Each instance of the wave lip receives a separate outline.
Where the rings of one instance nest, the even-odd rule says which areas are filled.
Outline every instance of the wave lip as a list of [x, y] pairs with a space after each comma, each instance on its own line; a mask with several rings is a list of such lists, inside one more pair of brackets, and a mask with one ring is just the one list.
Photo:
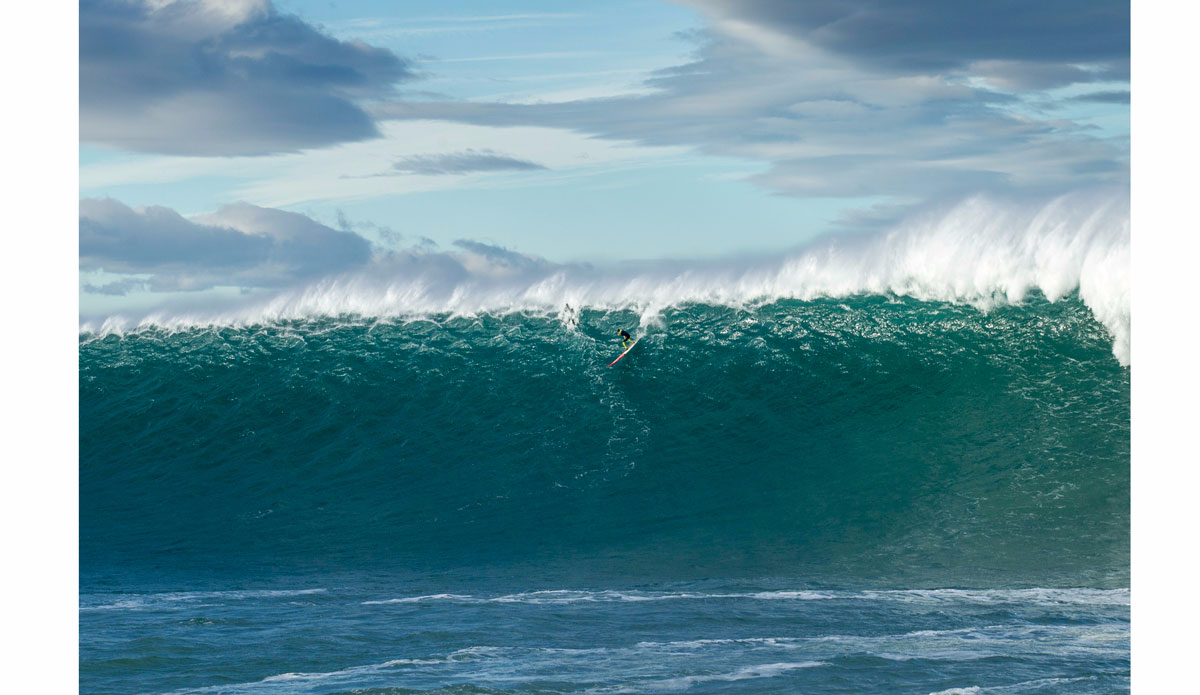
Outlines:
[[737, 307], [786, 299], [808, 300], [866, 295], [905, 296], [922, 300], [972, 304], [982, 309], [1021, 302], [1036, 289], [1053, 302], [1076, 292], [1113, 339], [1113, 353], [1124, 366], [1130, 363], [1130, 258], [1128, 189], [1077, 192], [1034, 205], [977, 196], [943, 210], [914, 217], [889, 230], [868, 235], [828, 237], [781, 255], [705, 261], [665, 261], [622, 264], [605, 268], [584, 264], [558, 264], [475, 243], [451, 252], [406, 251], [377, 257], [368, 268], [236, 304], [206, 309], [161, 309], [138, 318], [118, 315], [80, 322], [82, 333], [120, 333], [149, 325], [173, 329], [212, 325], [254, 325], [285, 320], [343, 316], [400, 317], [520, 312], [557, 312], [566, 317], [584, 307], [602, 310], [632, 309], [640, 313], [643, 327], [651, 325], [664, 308], [693, 302]]

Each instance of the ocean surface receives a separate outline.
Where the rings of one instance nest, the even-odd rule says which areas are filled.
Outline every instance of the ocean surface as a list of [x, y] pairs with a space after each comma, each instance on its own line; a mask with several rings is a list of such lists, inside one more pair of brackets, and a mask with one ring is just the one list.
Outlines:
[[[812, 693], [1117, 693], [1129, 691], [1130, 375], [1127, 334], [1118, 336], [1085, 280], [1050, 296], [1035, 287], [1015, 301], [976, 303], [871, 291], [744, 304], [685, 300], [645, 309], [592, 306], [380, 317], [363, 311], [242, 321], [84, 328], [80, 335], [80, 689], [86, 693]], [[613, 368], [622, 327], [642, 337], [630, 354]]]

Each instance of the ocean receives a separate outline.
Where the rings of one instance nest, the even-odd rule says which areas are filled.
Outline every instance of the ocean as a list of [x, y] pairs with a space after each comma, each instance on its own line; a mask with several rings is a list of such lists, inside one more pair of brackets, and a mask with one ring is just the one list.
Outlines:
[[[1128, 692], [1130, 670], [1130, 358], [1127, 212], [1069, 199], [1023, 215], [973, 203], [910, 230], [824, 242], [772, 259], [633, 264], [618, 272], [585, 264], [564, 266], [478, 244], [450, 253], [396, 253], [361, 275], [325, 280], [217, 310], [188, 309], [83, 321], [79, 336], [80, 688], [83, 693], [459, 694], [524, 693], [780, 693], [1059, 694]], [[621, 328], [641, 339], [617, 366]]]
[[911, 692], [1098, 693], [1129, 688], [1129, 371], [1113, 356], [1111, 336], [1076, 297], [993, 308], [894, 297], [856, 296], [735, 308], [695, 304], [664, 310], [624, 361], [608, 369], [619, 348], [616, 331], [640, 323], [633, 310], [384, 320], [349, 317], [82, 335], [80, 347], [80, 680], [86, 693], [242, 693]]

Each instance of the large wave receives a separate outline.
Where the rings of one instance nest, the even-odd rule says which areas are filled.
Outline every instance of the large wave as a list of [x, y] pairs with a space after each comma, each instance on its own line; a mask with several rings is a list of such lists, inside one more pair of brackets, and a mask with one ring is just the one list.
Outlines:
[[[430, 320], [310, 319], [261, 326], [170, 331], [148, 328], [126, 336], [91, 337], [80, 343], [80, 470], [81, 562], [88, 567], [184, 566], [303, 567], [319, 563], [419, 568], [535, 566], [546, 582], [589, 571], [617, 578], [799, 576], [871, 587], [1128, 586], [1129, 372], [1112, 359], [1108, 334], [1076, 296], [1052, 304], [1036, 292], [1022, 306], [1000, 306], [986, 315], [966, 305], [868, 296], [776, 302], [744, 310], [701, 304], [667, 308], [633, 353], [614, 369], [606, 367], [620, 348], [615, 332], [638, 321], [634, 311], [581, 310], [575, 323], [516, 313]], [[434, 586], [420, 594], [465, 593], [453, 586]]]
[[643, 325], [654, 324], [663, 308], [691, 303], [746, 307], [783, 299], [807, 300], [867, 294], [905, 296], [925, 300], [972, 304], [982, 309], [1023, 301], [1035, 289], [1053, 302], [1075, 292], [1112, 336], [1114, 354], [1123, 366], [1130, 363], [1129, 192], [1122, 188], [1073, 193], [1034, 204], [977, 196], [939, 210], [917, 215], [887, 230], [874, 233], [829, 236], [779, 255], [700, 261], [643, 261], [609, 265], [561, 264], [480, 243], [460, 242], [449, 252], [413, 249], [379, 255], [366, 269], [323, 279], [312, 284], [205, 309], [161, 309], [139, 317], [120, 315], [82, 322], [84, 332], [109, 333], [150, 325], [175, 329], [199, 325], [248, 325], [283, 320], [348, 315], [395, 317], [436, 314], [467, 315], [521, 311], [555, 312], [567, 307], [638, 310]]

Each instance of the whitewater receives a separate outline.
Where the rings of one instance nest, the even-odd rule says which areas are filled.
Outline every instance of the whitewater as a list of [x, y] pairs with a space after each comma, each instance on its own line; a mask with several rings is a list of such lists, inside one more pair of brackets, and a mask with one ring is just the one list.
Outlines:
[[880, 295], [969, 304], [981, 309], [1022, 302], [1035, 290], [1052, 302], [1075, 293], [1111, 335], [1114, 355], [1124, 366], [1130, 363], [1129, 197], [1126, 189], [1103, 189], [1069, 194], [1036, 204], [977, 196], [949, 207], [926, 211], [882, 232], [829, 236], [782, 255], [701, 261], [649, 261], [607, 265], [563, 264], [476, 242], [460, 242], [452, 253], [416, 249], [382, 253], [365, 269], [220, 307], [160, 309], [141, 316], [116, 315], [83, 319], [80, 330], [90, 334], [119, 333], [146, 326], [181, 328], [208, 325], [251, 325], [283, 320], [350, 315], [386, 318], [438, 315], [471, 316], [486, 313], [563, 311], [564, 307], [637, 310], [641, 327], [653, 326], [663, 308], [692, 303], [745, 307], [778, 300]]

